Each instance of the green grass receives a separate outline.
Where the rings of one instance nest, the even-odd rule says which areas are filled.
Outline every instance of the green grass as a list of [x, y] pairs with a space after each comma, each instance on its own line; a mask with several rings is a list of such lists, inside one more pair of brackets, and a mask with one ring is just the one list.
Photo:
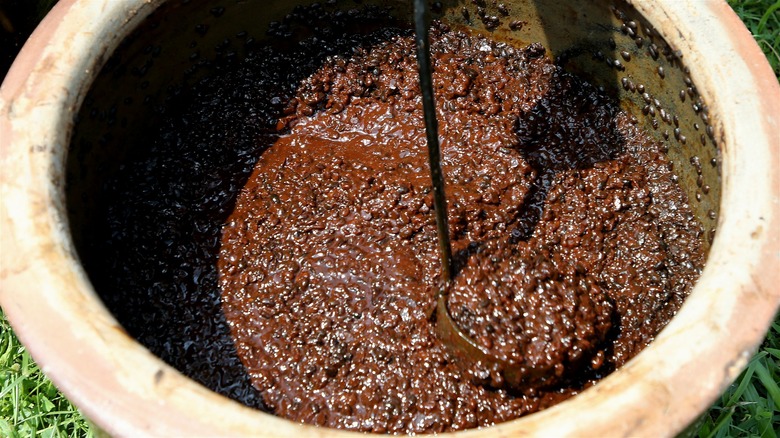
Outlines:
[[[0, 436], [9, 438], [22, 437], [91, 437], [94, 433], [92, 427], [43, 374], [14, 335], [1, 309], [0, 311]], [[776, 437], [780, 423], [780, 317], [778, 316], [757, 353], [752, 359], [747, 368], [700, 420], [691, 432], [700, 438], [715, 438], [753, 436], [767, 438]], [[780, 0], [728, 0], [730, 4], [747, 26], [766, 55], [776, 75], [780, 78]]]
[[4, 313], [0, 309], [0, 436], [9, 438], [24, 437], [41, 437], [45, 438], [64, 437], [79, 437], [92, 436], [91, 427], [79, 412], [56, 388], [44, 375], [28, 354], [24, 346], [18, 341], [6, 319]]
[[749, 29], [760, 47], [766, 55], [776, 75], [780, 77], [780, 0], [728, 0], [729, 4]]
[[747, 368], [700, 420], [697, 436], [701, 438], [712, 438], [752, 436], [767, 438], [776, 438], [780, 422], [780, 370], [780, 318], [776, 318], [767, 336], [758, 352], [752, 359]]

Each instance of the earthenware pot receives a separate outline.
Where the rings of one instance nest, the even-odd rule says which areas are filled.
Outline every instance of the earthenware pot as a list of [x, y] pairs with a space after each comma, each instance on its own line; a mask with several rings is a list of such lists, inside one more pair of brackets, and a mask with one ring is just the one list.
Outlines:
[[[724, 1], [540, 1], [505, 1], [511, 15], [506, 17], [489, 1], [486, 16], [496, 16], [501, 24], [477, 19], [476, 7], [470, 0], [444, 2], [440, 18], [512, 42], [541, 41], [563, 65], [586, 76], [617, 97], [665, 144], [694, 210], [705, 227], [709, 253], [706, 269], [681, 311], [646, 350], [597, 385], [550, 409], [493, 427], [458, 433], [464, 436], [512, 435], [671, 436], [696, 419], [740, 372], [763, 337], [780, 303], [780, 120], [780, 88], [766, 60], [749, 33]], [[143, 95], [156, 100], [169, 82], [179, 80], [192, 63], [187, 45], [197, 38], [201, 57], [209, 58], [220, 42], [244, 30], [261, 38], [266, 25], [292, 8], [294, 1], [61, 0], [31, 37], [0, 88], [0, 217], [2, 254], [0, 302], [16, 332], [49, 377], [98, 425], [113, 435], [232, 435], [341, 436], [346, 432], [300, 425], [241, 405], [186, 378], [129, 337], [99, 299], [80, 260], [76, 235], [83, 237], [88, 220], [89, 191], [132, 144], [132, 134], [114, 136], [74, 162], [74, 138], [144, 127]], [[141, 97], [119, 109], [114, 126], [106, 121], [89, 122], [77, 116], [91, 88], [90, 105], [103, 111], [125, 96]], [[99, 72], [119, 46], [118, 63], [147, 66], [143, 74], [109, 78]], [[407, 15], [410, 1], [386, 0], [398, 15]], [[92, 171], [71, 173], [71, 165]]]

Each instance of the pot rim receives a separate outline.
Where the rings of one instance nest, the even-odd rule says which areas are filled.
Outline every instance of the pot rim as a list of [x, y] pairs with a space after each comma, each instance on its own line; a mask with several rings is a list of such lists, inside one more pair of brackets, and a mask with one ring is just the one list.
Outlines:
[[[0, 88], [0, 244], [0, 302], [14, 328], [42, 369], [85, 414], [112, 435], [250, 435], [341, 436], [352, 432], [302, 425], [246, 407], [207, 389], [173, 369], [128, 336], [98, 298], [80, 264], [69, 231], [64, 195], [65, 156], [75, 117], [83, 97], [103, 63], [121, 41], [165, 0], [89, 1], [61, 0], [29, 39]], [[780, 306], [780, 199], [780, 96], [780, 86], [758, 46], [725, 1], [690, 2], [638, 0], [630, 2], [673, 47], [682, 51], [701, 96], [708, 102], [722, 156], [722, 195], [718, 232], [701, 278], [676, 317], [645, 350], [623, 367], [579, 395], [546, 410], [488, 428], [462, 431], [457, 435], [572, 435], [585, 430], [594, 435], [675, 435], [697, 417], [744, 368]]]

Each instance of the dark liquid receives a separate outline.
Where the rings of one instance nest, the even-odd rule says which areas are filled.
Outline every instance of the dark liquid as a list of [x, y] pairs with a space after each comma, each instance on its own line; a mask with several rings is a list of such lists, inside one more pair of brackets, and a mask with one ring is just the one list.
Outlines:
[[[413, 36], [377, 12], [358, 19], [317, 14], [317, 22], [302, 12], [300, 22], [318, 36], [301, 45], [289, 45], [286, 33], [241, 61], [229, 61], [166, 109], [168, 116], [117, 178], [106, 184], [105, 227], [96, 231], [95, 248], [83, 255], [98, 291], [125, 328], [156, 354], [213, 390], [295, 421], [374, 432], [432, 432], [488, 425], [531, 413], [577, 393], [638, 353], [676, 312], [702, 268], [701, 226], [696, 222], [658, 144], [629, 123], [629, 117], [593, 87], [552, 64], [538, 45], [517, 50], [437, 25], [432, 31], [432, 51], [454, 262], [459, 271], [449, 303], [455, 317], [476, 339], [489, 339], [497, 353], [519, 350], [511, 329], [550, 337], [525, 356], [546, 352], [561, 370], [560, 378], [514, 393], [488, 389], [476, 380], [490, 378], [488, 369], [462, 373], [439, 341], [428, 318], [441, 275]], [[518, 270], [525, 270], [544, 291], [536, 301], [519, 293], [532, 288]], [[494, 280], [500, 287], [481, 287]], [[359, 33], [350, 23], [361, 22]]]

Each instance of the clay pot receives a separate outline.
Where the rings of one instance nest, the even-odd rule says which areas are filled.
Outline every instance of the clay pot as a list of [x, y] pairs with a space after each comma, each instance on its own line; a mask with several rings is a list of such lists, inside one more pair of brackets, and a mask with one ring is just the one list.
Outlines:
[[[143, 94], [155, 99], [170, 81], [180, 80], [191, 63], [186, 45], [197, 39], [203, 57], [213, 56], [213, 46], [243, 30], [260, 29], [292, 8], [292, 2], [112, 0], [61, 0], [29, 40], [0, 89], [0, 224], [2, 228], [2, 287], [0, 301], [17, 333], [51, 380], [100, 427], [115, 435], [239, 435], [336, 436], [346, 432], [300, 425], [245, 407], [186, 378], [129, 337], [99, 299], [77, 254], [89, 224], [90, 187], [94, 187], [133, 144], [133, 131], [144, 127]], [[725, 2], [635, 1], [630, 4], [573, 0], [568, 2], [506, 1], [511, 16], [505, 18], [488, 3], [487, 14], [499, 16], [502, 24], [491, 32], [495, 38], [520, 42], [541, 41], [554, 55], [563, 55], [566, 67], [584, 74], [616, 96], [668, 147], [678, 174], [708, 235], [715, 229], [706, 269], [682, 309], [651, 345], [628, 364], [582, 394], [542, 412], [485, 429], [466, 431], [460, 435], [611, 435], [672, 436], [693, 421], [741, 371], [762, 339], [780, 303], [780, 136], [780, 87], [754, 40]], [[128, 95], [138, 98], [118, 110], [119, 125], [77, 116], [90, 89], [90, 105], [105, 110]], [[144, 75], [100, 76], [101, 69], [123, 40], [117, 62], [140, 66], [157, 54]], [[462, 6], [471, 10], [472, 27], [487, 33], [471, 1], [444, 1], [443, 20], [466, 26]], [[75, 161], [82, 140], [112, 132], [121, 134], [87, 152]], [[407, 1], [385, 0], [402, 16], [409, 12]], [[641, 115], [645, 105], [653, 105], [658, 115]], [[639, 85], [652, 97], [647, 103]]]

